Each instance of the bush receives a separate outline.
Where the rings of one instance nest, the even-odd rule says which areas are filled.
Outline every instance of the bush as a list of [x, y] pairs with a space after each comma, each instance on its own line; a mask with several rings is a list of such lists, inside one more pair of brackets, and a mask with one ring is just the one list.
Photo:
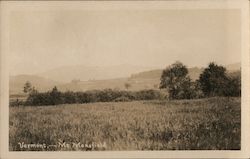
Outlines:
[[236, 97], [241, 96], [241, 78], [238, 76], [234, 77], [228, 77], [226, 84], [226, 85], [223, 92], [225, 96], [231, 96]]
[[127, 97], [123, 96], [117, 98], [113, 101], [116, 102], [128, 102], [132, 100]]
[[159, 91], [151, 90], [143, 90], [135, 93], [137, 94], [135, 95], [137, 100], [148, 100], [159, 99], [160, 97], [160, 93]]
[[50, 91], [42, 93], [37, 92], [30, 93], [25, 103], [25, 105], [31, 105], [35, 106], [42, 105], [53, 105], [64, 104], [83, 103], [104, 102], [109, 102], [116, 101], [114, 102], [122, 101], [145, 100], [162, 99], [163, 96], [165, 97], [165, 93], [164, 95], [160, 91], [156, 90], [143, 90], [135, 92], [129, 91], [122, 91], [109, 89], [101, 90], [94, 90], [83, 92], [73, 92], [69, 91], [65, 92], [60, 92], [55, 86], [52, 91]]
[[15, 106], [19, 106], [24, 105], [24, 103], [21, 99], [20, 101], [18, 98], [15, 100], [11, 100], [9, 101], [9, 105], [14, 107]]
[[68, 91], [62, 94], [63, 98], [63, 103], [68, 103], [69, 104], [73, 103], [77, 103], [78, 99], [77, 98], [77, 94], [75, 94], [75, 93], [71, 91]]

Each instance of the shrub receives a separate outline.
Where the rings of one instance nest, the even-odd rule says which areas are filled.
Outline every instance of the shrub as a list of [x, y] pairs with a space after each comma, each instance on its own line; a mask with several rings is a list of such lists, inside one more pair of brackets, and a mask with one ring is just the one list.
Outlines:
[[159, 91], [151, 90], [144, 90], [136, 92], [136, 99], [139, 100], [146, 100], [159, 99], [160, 97], [160, 93]]
[[114, 102], [123, 101], [144, 100], [160, 99], [164, 96], [161, 91], [155, 90], [143, 90], [135, 92], [129, 91], [122, 91], [109, 89], [101, 90], [94, 90], [83, 92], [73, 92], [69, 91], [65, 92], [60, 92], [55, 86], [51, 91], [40, 93], [36, 91], [32, 93], [30, 93], [25, 103], [27, 105], [32, 105], [36, 106], [41, 105], [53, 105], [64, 104], [83, 103], [104, 102], [109, 102], [116, 101]]
[[235, 76], [237, 77], [228, 77], [226, 85], [223, 92], [225, 96], [235, 96], [233, 97], [241, 96], [241, 80], [240, 76]]
[[115, 99], [114, 98], [114, 102], [127, 102], [132, 100], [127, 97], [123, 96], [122, 96], [120, 97], [119, 97]]
[[62, 94], [63, 98], [63, 103], [68, 103], [69, 104], [74, 103], [78, 103], [77, 94], [71, 91], [68, 91]]
[[10, 100], [9, 103], [10, 106], [19, 106], [24, 105], [24, 103], [21, 99], [20, 101], [18, 98], [15, 100]]

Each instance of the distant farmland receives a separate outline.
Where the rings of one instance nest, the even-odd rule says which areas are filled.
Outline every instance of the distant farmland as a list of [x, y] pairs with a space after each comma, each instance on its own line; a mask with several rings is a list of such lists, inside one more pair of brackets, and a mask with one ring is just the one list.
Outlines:
[[[26, 107], [10, 107], [9, 136], [10, 150], [42, 150], [46, 151], [61, 150], [193, 150], [197, 149], [202, 150], [216, 150], [221, 149], [225, 150], [240, 149], [240, 136], [241, 132], [240, 113], [240, 98], [222, 98], [214, 98], [191, 100], [165, 101], [138, 101], [130, 102], [79, 104], [50, 106]], [[72, 142], [79, 143], [106, 143], [106, 147], [102, 148], [82, 148], [66, 147], [68, 148], [59, 147], [57, 142], [71, 144]], [[57, 145], [57, 146], [41, 149], [36, 149], [32, 148], [26, 149], [20, 149], [17, 143], [21, 141], [24, 143], [44, 143], [47, 145]]]
[[[139, 90], [148, 89], [159, 89], [160, 78], [163, 70], [161, 69], [152, 70], [135, 73], [123, 78], [103, 79], [95, 79], [83, 80], [79, 79], [79, 81], [73, 80], [70, 82], [58, 82], [42, 76], [32, 75], [26, 75], [10, 76], [10, 95], [18, 95], [23, 94], [23, 87], [25, 82], [29, 81], [38, 91], [42, 92], [47, 91], [56, 86], [57, 86], [60, 91], [68, 91], [66, 90], [75, 91], [82, 91], [98, 89], [115, 89], [126, 90], [125, 84], [127, 83], [130, 84], [129, 90], [135, 91]], [[193, 67], [189, 69], [189, 74], [190, 78], [194, 81], [198, 79], [200, 74], [204, 68]], [[240, 66], [238, 63], [236, 66], [232, 65], [228, 65], [230, 74], [240, 74]]]

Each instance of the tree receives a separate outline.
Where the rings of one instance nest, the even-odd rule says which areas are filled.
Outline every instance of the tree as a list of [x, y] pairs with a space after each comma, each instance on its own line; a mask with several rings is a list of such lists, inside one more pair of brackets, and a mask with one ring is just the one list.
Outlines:
[[239, 71], [239, 74], [235, 73], [237, 74], [232, 74], [232, 73], [227, 76], [227, 81], [226, 86], [223, 92], [225, 96], [241, 96], [241, 76]]
[[38, 99], [39, 92], [34, 88], [36, 87], [32, 87], [29, 92], [28, 98], [27, 99], [25, 103], [25, 105], [37, 105], [38, 101], [42, 99]]
[[131, 86], [131, 84], [127, 83], [124, 84], [124, 85], [126, 89], [129, 89]]
[[50, 93], [51, 101], [50, 101], [52, 105], [62, 104], [61, 92], [59, 91], [58, 90], [56, 86], [55, 86]]
[[202, 90], [205, 96], [224, 96], [225, 94], [224, 92], [226, 88], [228, 85], [228, 79], [226, 75], [226, 68], [223, 67], [218, 65], [213, 62], [211, 63], [210, 63], [208, 67], [204, 69], [204, 70], [200, 76], [199, 78], [199, 82]]
[[166, 88], [169, 94], [169, 97], [173, 99], [183, 99], [187, 98], [187, 99], [191, 98], [190, 95], [191, 80], [189, 76], [188, 75], [188, 70], [185, 65], [184, 65], [180, 62], [176, 62], [164, 70], [163, 70], [160, 81], [160, 89]]
[[[29, 93], [33, 90], [32, 87], [31, 83], [28, 81], [24, 84], [23, 92], [25, 93]], [[34, 88], [34, 87], [33, 86], [33, 88]]]

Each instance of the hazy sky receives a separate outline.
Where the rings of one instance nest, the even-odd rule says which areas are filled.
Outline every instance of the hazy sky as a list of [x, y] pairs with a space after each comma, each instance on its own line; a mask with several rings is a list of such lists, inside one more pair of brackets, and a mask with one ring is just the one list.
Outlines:
[[69, 65], [104, 66], [126, 64], [162, 68], [178, 60], [189, 66], [204, 66], [211, 61], [215, 61], [220, 64], [227, 64], [240, 62], [240, 33], [240, 14], [239, 10], [105, 10], [101, 11], [67, 10], [59, 11], [16, 11], [11, 13], [10, 20], [10, 68], [11, 74], [28, 73], [36, 73], [60, 66]]

